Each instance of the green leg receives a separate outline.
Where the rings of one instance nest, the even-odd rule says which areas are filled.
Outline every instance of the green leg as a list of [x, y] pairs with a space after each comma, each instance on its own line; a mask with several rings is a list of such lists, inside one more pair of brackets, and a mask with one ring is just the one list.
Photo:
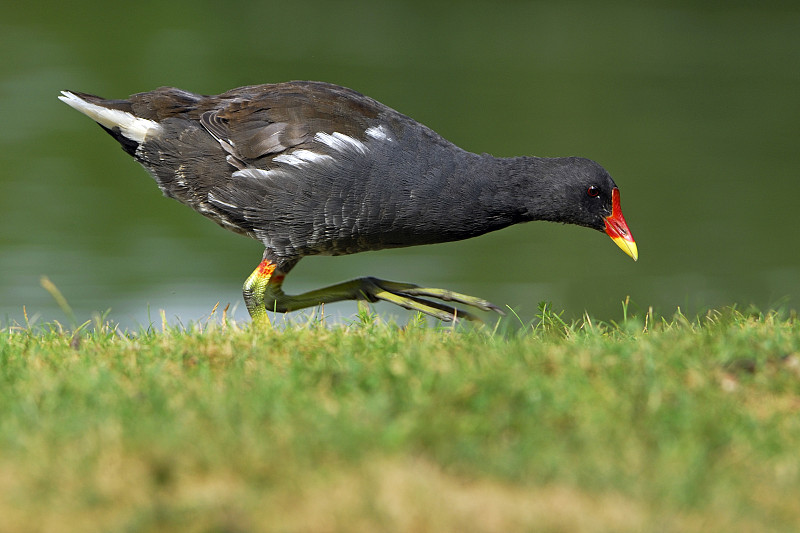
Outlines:
[[246, 280], [243, 289], [245, 302], [253, 321], [269, 323], [267, 309], [277, 312], [287, 312], [328, 303], [348, 300], [387, 301], [407, 309], [424, 313], [444, 321], [450, 321], [461, 318], [472, 320], [479, 320], [475, 315], [447, 304], [427, 300], [422, 297], [434, 298], [447, 302], [454, 302], [473, 307], [483, 311], [494, 311], [500, 314], [504, 314], [500, 308], [486, 300], [442, 289], [421, 287], [412, 284], [387, 281], [372, 277], [360, 278], [298, 295], [288, 295], [283, 292], [282, 285], [286, 274], [293, 264], [281, 270], [275, 262], [265, 258]]
[[266, 310], [264, 297], [277, 265], [267, 260], [263, 260], [259, 265], [246, 280], [243, 286], [243, 294], [246, 306], [253, 321], [262, 323], [269, 324], [269, 319]]

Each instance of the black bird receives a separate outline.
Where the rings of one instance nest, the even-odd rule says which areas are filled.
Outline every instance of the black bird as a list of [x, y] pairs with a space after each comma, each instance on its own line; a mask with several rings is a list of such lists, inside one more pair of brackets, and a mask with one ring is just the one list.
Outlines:
[[447, 242], [476, 236], [522, 222], [537, 220], [576, 224], [605, 232], [636, 261], [638, 250], [621, 212], [618, 187], [607, 172], [593, 160], [576, 157], [553, 158], [521, 157], [503, 159], [464, 151], [420, 123], [358, 92], [328, 83], [297, 81], [244, 87], [215, 96], [204, 96], [169, 87], [136, 94], [125, 100], [109, 100], [80, 92], [63, 91], [59, 99], [96, 121], [151, 173], [164, 195], [180, 201], [225, 228], [261, 241], [265, 247], [262, 261], [244, 283], [243, 296], [252, 319], [267, 319], [266, 310], [286, 312], [326, 303], [345, 300], [383, 300], [445, 320], [473, 316], [462, 310], [427, 298], [501, 312], [500, 308], [485, 300], [445, 290], [366, 277], [298, 295], [286, 295], [281, 288], [285, 277], [301, 258], [310, 255], [340, 255], [387, 248]]

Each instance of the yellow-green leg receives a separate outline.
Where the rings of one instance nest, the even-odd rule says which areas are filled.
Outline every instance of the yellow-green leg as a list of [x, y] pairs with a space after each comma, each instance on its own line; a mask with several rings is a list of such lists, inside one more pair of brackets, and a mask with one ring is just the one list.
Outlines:
[[264, 259], [246, 280], [243, 286], [243, 294], [246, 306], [253, 322], [262, 322], [266, 324], [270, 324], [266, 309], [264, 297], [269, 284], [277, 267], [276, 263]]
[[407, 309], [424, 313], [444, 321], [450, 321], [461, 318], [479, 320], [470, 313], [449, 305], [424, 299], [423, 297], [434, 298], [447, 302], [455, 302], [485, 311], [494, 311], [500, 314], [504, 314], [500, 308], [486, 300], [443, 289], [420, 287], [412, 284], [387, 281], [372, 277], [360, 278], [298, 295], [288, 295], [283, 292], [282, 285], [286, 274], [293, 264], [283, 270], [274, 262], [265, 258], [244, 283], [243, 294], [247, 308], [254, 322], [269, 323], [266, 311], [287, 312], [323, 304], [347, 300], [387, 301]]

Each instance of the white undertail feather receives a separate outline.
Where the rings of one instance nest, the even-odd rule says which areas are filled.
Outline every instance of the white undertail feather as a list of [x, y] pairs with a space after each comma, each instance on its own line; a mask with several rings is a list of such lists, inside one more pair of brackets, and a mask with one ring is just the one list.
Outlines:
[[62, 96], [57, 97], [63, 102], [86, 115], [101, 125], [109, 129], [118, 128], [123, 136], [139, 144], [143, 143], [147, 136], [161, 130], [160, 125], [154, 121], [137, 117], [131, 113], [115, 109], [110, 109], [88, 102], [68, 91], [62, 91]]

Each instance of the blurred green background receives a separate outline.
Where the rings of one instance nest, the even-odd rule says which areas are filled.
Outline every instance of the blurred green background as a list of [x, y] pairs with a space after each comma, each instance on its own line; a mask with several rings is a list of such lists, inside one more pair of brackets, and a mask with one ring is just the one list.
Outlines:
[[[323, 80], [351, 87], [419, 120], [465, 149], [497, 155], [586, 156], [606, 166], [622, 190], [622, 208], [640, 248], [640, 261], [635, 264], [604, 235], [586, 229], [542, 223], [526, 224], [463, 242], [302, 261], [287, 281], [287, 291], [302, 291], [364, 274], [449, 288], [512, 306], [525, 320], [534, 317], [538, 301], [548, 300], [574, 318], [585, 311], [600, 319], [617, 319], [626, 295], [636, 308], [671, 315], [678, 306], [691, 313], [726, 304], [797, 307], [800, 290], [800, 212], [797, 206], [800, 165], [800, 2], [398, 2], [225, 2], [197, 0], [165, 2], [38, 2], [7, 5], [0, 26], [0, 323], [21, 322], [23, 306], [40, 320], [65, 318], [39, 282], [46, 275], [62, 290], [80, 320], [111, 307], [111, 318], [127, 326], [147, 325], [164, 308], [173, 322], [203, 319], [217, 301], [235, 306], [235, 318], [246, 319], [239, 287], [261, 258], [261, 244], [227, 232], [173, 200], [164, 199], [149, 176], [94, 124], [57, 100], [59, 89], [72, 89], [114, 98], [168, 84], [210, 95], [241, 85], [301, 79]], [[326, 314], [351, 316], [357, 308], [353, 302], [326, 307]]]

